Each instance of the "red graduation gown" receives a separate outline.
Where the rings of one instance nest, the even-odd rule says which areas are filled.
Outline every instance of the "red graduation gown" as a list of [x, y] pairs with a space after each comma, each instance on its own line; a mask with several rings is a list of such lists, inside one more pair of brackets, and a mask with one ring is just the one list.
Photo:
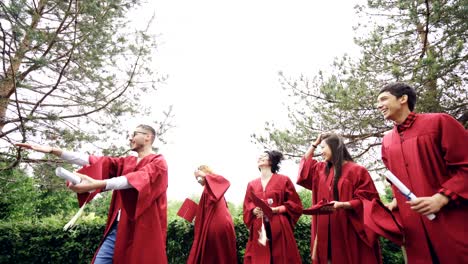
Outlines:
[[[113, 191], [104, 237], [108, 234], [111, 226], [117, 216], [119, 209], [121, 209], [120, 220], [118, 224], [113, 261], [114, 264], [121, 263], [167, 263], [166, 248], [167, 214], [167, 202], [166, 191], [168, 186], [167, 167], [166, 161], [162, 155], [151, 154], [145, 157], [137, 164], [137, 157], [130, 156], [122, 158], [90, 156], [90, 167], [97, 163], [104, 164], [102, 172], [92, 176], [97, 179], [106, 179], [119, 176], [125, 176], [134, 188]], [[80, 204], [87, 199], [87, 195], [79, 195]]]
[[264, 191], [261, 182], [260, 178], [249, 182], [243, 206], [243, 216], [244, 222], [249, 230], [250, 236], [246, 247], [244, 259], [244, 264], [255, 263], [270, 263], [270, 254], [269, 243], [267, 242], [266, 246], [259, 244], [258, 240], [262, 222], [261, 218], [257, 219], [253, 212], [255, 205], [251, 200], [249, 192], [253, 191], [257, 196], [265, 201], [269, 199], [274, 200], [270, 207], [275, 207], [283, 205], [287, 210], [283, 213], [274, 215], [270, 221], [272, 236], [272, 250], [273, 260], [275, 264], [280, 264], [301, 263], [301, 258], [297, 246], [293, 231], [294, 227], [298, 220], [302, 212], [302, 204], [293, 184], [290, 179], [286, 176], [278, 174], [273, 174]]
[[425, 217], [411, 210], [403, 195], [393, 186], [393, 191], [397, 201], [402, 223], [404, 228], [406, 240], [405, 246], [409, 263], [431, 263], [431, 256], [427, 239], [431, 243], [440, 263], [467, 263], [468, 257], [468, 134], [461, 124], [447, 114], [417, 114], [415, 121], [400, 137], [396, 127], [383, 138], [382, 159], [389, 170], [418, 197], [434, 195], [443, 187], [457, 194], [459, 198], [455, 201], [451, 201], [438, 212], [435, 219], [431, 221]]
[[233, 221], [227, 206], [224, 194], [230, 186], [230, 182], [222, 176], [210, 174], [205, 176], [205, 187], [199, 202], [198, 208], [195, 220], [194, 240], [187, 263], [190, 264], [217, 264], [222, 263], [224, 264], [237, 263], [236, 239]]
[[[350, 202], [353, 209], [341, 209], [327, 215], [317, 215], [312, 218], [311, 239], [311, 255], [313, 251], [315, 239], [317, 235], [316, 256], [312, 263], [327, 263], [328, 259], [328, 244], [331, 243], [331, 263], [341, 264], [342, 263], [355, 264], [367, 263], [365, 264], [377, 263], [381, 263], [380, 250], [376, 235], [370, 230], [364, 226], [362, 193], [366, 193], [366, 198], [370, 200], [375, 199], [379, 199], [378, 193], [368, 172], [365, 168], [353, 162], [346, 162], [342, 168], [342, 175], [338, 183], [339, 200], [344, 202], [346, 201]], [[324, 199], [330, 201], [334, 200], [333, 195], [332, 179], [334, 174], [331, 169], [328, 178], [325, 173], [326, 163], [309, 158], [301, 160], [297, 183], [306, 188], [312, 190], [313, 205]]]

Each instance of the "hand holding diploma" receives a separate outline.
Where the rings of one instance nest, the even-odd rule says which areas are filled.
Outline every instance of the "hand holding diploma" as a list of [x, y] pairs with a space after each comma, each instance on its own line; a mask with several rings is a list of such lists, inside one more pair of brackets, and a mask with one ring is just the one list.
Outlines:
[[81, 178], [73, 173], [61, 167], [57, 167], [55, 171], [56, 176], [57, 176], [68, 181], [73, 185], [75, 185], [81, 182]]
[[81, 182], [79, 184], [73, 185], [69, 185], [68, 188], [77, 193], [93, 192], [98, 189], [104, 189], [106, 186], [106, 181], [104, 180], [97, 180], [90, 177], [86, 175], [78, 173], [75, 172], [74, 174], [81, 178]]
[[420, 197], [413, 200], [406, 202], [411, 205], [411, 209], [421, 214], [428, 216], [433, 215], [438, 212], [439, 212], [441, 208], [449, 202], [449, 198], [439, 193], [437, 193], [432, 196], [428, 197]]
[[[420, 204], [421, 199], [422, 200], [427, 200], [423, 198], [431, 198], [429, 197], [418, 198], [390, 171], [386, 171], [388, 172], [385, 172], [385, 176], [391, 183], [395, 185], [400, 192], [406, 197], [409, 202], [407, 202], [413, 206], [410, 208], [416, 211], [419, 212], [421, 211], [415, 210], [415, 206], [412, 205], [415, 204]], [[429, 212], [431, 211], [423, 211], [428, 213], [424, 214], [429, 220], [433, 220], [436, 216], [432, 213]]]

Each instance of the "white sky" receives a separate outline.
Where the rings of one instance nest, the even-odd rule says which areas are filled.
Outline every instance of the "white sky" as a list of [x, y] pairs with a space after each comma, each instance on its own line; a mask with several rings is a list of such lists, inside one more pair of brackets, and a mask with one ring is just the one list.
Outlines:
[[[169, 168], [168, 200], [180, 200], [201, 193], [202, 187], [197, 184], [193, 176], [194, 169], [201, 164], [208, 164], [219, 174], [230, 180], [231, 187], [226, 194], [227, 200], [238, 204], [242, 202], [248, 181], [260, 176], [255, 162], [263, 149], [251, 142], [250, 134], [263, 132], [265, 120], [285, 125], [287, 113], [283, 105], [285, 94], [278, 81], [278, 71], [282, 71], [288, 76], [294, 77], [303, 74], [313, 77], [319, 69], [326, 70], [335, 58], [347, 53], [356, 54], [358, 49], [353, 43], [352, 26], [357, 23], [353, 8], [357, 1], [330, 0], [324, 1], [247, 1], [243, 0], [233, 1], [206, 0], [192, 1], [173, 0], [169, 1], [152, 0], [134, 17], [146, 22], [155, 12], [155, 20], [150, 28], [158, 35], [159, 48], [153, 60], [157, 71], [170, 77], [160, 89], [156, 98], [148, 99], [150, 103], [163, 109], [170, 104], [174, 106], [174, 122], [176, 126], [168, 135], [168, 144], [161, 147], [161, 152], [166, 158]], [[293, 162], [285, 160], [280, 173], [287, 175], [295, 182], [298, 167]], [[131, 126], [141, 123], [148, 123], [146, 118], [130, 121]]]

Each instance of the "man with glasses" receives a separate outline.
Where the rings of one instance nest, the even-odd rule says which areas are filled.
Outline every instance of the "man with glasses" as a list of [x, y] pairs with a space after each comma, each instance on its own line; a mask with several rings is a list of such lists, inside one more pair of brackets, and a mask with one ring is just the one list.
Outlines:
[[167, 263], [166, 248], [167, 214], [167, 202], [166, 191], [168, 186], [167, 165], [163, 155], [153, 153], [152, 146], [156, 136], [156, 132], [152, 127], [145, 125], [139, 125], [129, 137], [130, 149], [136, 152], [139, 156], [117, 157], [102, 157], [66, 151], [53, 147], [20, 143], [15, 145], [23, 148], [30, 149], [40, 152], [53, 154], [73, 164], [84, 166], [87, 171], [92, 171], [91, 177], [78, 173], [82, 180], [79, 184], [69, 186], [70, 189], [79, 194], [80, 204], [91, 199], [98, 191], [114, 190], [110, 206], [104, 237], [93, 259], [93, 263], [99, 264], [106, 263]]

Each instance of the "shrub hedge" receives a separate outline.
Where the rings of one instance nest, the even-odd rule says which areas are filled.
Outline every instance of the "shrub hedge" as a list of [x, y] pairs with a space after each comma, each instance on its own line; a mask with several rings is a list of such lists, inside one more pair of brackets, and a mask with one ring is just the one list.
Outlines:
[[[98, 218], [82, 222], [70, 231], [64, 232], [62, 228], [66, 221], [49, 219], [38, 222], [0, 222], [0, 263], [89, 263], [100, 240], [104, 229], [104, 219]], [[169, 218], [167, 241], [167, 252], [169, 263], [179, 264], [185, 263], [189, 253], [193, 239], [193, 225], [179, 218]], [[310, 263], [310, 219], [302, 216], [295, 229], [295, 234], [299, 249], [304, 263]], [[234, 220], [237, 239], [238, 259], [241, 264], [248, 236], [248, 231], [242, 221], [242, 215], [237, 215]], [[383, 256], [385, 263], [401, 263], [401, 253], [399, 248], [384, 240]]]

